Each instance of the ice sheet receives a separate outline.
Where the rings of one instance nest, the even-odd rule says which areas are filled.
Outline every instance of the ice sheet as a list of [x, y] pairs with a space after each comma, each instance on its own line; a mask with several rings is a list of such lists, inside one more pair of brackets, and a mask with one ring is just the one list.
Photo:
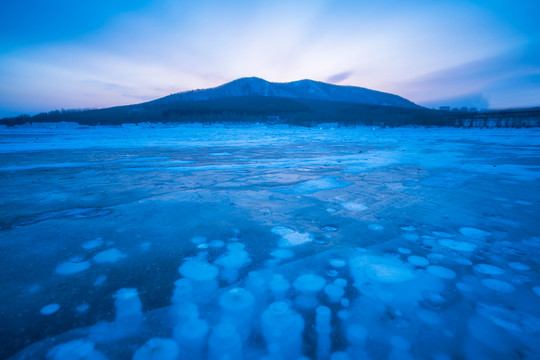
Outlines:
[[0, 129], [0, 253], [3, 263], [0, 292], [1, 334], [0, 358], [26, 359], [82, 356], [115, 359], [143, 357], [150, 353], [189, 354], [193, 358], [205, 358], [211, 354], [241, 354], [246, 359], [269, 359], [305, 356], [311, 359], [333, 358], [420, 359], [535, 358], [540, 352], [537, 336], [540, 332], [540, 131], [536, 129], [352, 128], [325, 129], [227, 126], [217, 127], [189, 126], [158, 128]]

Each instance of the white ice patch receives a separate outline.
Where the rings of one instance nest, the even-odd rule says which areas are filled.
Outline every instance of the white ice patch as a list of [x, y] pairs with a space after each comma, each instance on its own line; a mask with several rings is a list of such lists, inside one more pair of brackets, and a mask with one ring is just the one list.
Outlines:
[[432, 265], [427, 267], [427, 272], [432, 275], [436, 276], [443, 279], [453, 279], [456, 277], [456, 273], [452, 270], [442, 266], [436, 265]]
[[65, 262], [60, 264], [56, 267], [55, 272], [58, 274], [65, 275], [74, 274], [85, 270], [89, 268], [91, 264], [87, 261], [83, 261], [81, 262]]
[[459, 231], [463, 236], [469, 237], [475, 239], [481, 239], [485, 237], [490, 235], [491, 233], [488, 232], [480, 229], [469, 227], [463, 227], [459, 229]]
[[344, 209], [351, 211], [358, 211], [358, 212], [367, 210], [368, 208], [367, 206], [361, 203], [349, 201], [350, 202], [344, 202], [340, 204]]
[[475, 271], [481, 274], [488, 275], [500, 275], [504, 274], [504, 270], [496, 266], [488, 264], [477, 264], [473, 266], [474, 271]]
[[126, 257], [127, 256], [118, 250], [118, 249], [115, 248], [111, 249], [105, 250], [99, 253], [94, 257], [94, 261], [98, 263], [108, 263], [106, 262], [112, 263], [117, 261], [122, 258]]
[[476, 249], [477, 245], [468, 242], [460, 241], [449, 239], [442, 239], [438, 241], [440, 245], [448, 248], [453, 250], [467, 252], [472, 252]]
[[97, 248], [103, 246], [104, 242], [101, 238], [97, 238], [97, 239], [86, 241], [82, 246], [84, 249], [89, 250]]
[[309, 242], [313, 241], [312, 237], [310, 233], [301, 233], [297, 232], [290, 228], [282, 226], [276, 226], [271, 229], [271, 232], [282, 237], [279, 243], [279, 247], [288, 247], [300, 245]]
[[49, 304], [41, 308], [40, 313], [43, 315], [50, 315], [56, 312], [60, 309], [60, 305], [55, 303], [51, 303], [53, 304]]
[[482, 282], [483, 285], [488, 288], [494, 290], [498, 292], [507, 293], [511, 293], [515, 291], [516, 290], [514, 286], [509, 283], [502, 281], [494, 279], [483, 279]]

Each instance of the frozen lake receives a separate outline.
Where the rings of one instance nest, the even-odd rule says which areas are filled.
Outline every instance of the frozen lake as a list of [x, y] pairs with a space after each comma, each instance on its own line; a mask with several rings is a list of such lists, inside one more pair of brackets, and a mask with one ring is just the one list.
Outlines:
[[219, 359], [327, 359], [539, 359], [540, 346], [540, 130], [499, 129], [319, 129], [263, 127], [181, 128], [0, 129], [0, 254], [2, 261], [0, 296], [0, 358], [27, 359]]

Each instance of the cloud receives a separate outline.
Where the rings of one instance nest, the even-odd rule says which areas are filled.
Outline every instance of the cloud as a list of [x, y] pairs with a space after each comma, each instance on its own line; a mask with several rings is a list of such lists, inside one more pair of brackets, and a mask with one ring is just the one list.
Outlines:
[[347, 72], [343, 72], [336, 74], [335, 74], [327, 78], [325, 81], [330, 83], [337, 84], [338, 84], [350, 78], [353, 74], [353, 72], [351, 71], [345, 71]]

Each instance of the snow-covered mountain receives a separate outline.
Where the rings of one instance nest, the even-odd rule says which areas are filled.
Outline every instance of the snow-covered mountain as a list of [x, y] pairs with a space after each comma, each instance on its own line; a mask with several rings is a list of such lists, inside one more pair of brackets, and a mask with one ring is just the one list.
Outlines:
[[195, 90], [174, 94], [152, 101], [155, 104], [172, 104], [180, 102], [211, 100], [234, 97], [253, 96], [278, 97], [285, 98], [319, 100], [374, 105], [415, 108], [420, 107], [408, 100], [396, 95], [353, 86], [341, 86], [310, 80], [303, 80], [286, 83], [274, 83], [255, 77], [241, 78], [214, 88], [199, 90]]

